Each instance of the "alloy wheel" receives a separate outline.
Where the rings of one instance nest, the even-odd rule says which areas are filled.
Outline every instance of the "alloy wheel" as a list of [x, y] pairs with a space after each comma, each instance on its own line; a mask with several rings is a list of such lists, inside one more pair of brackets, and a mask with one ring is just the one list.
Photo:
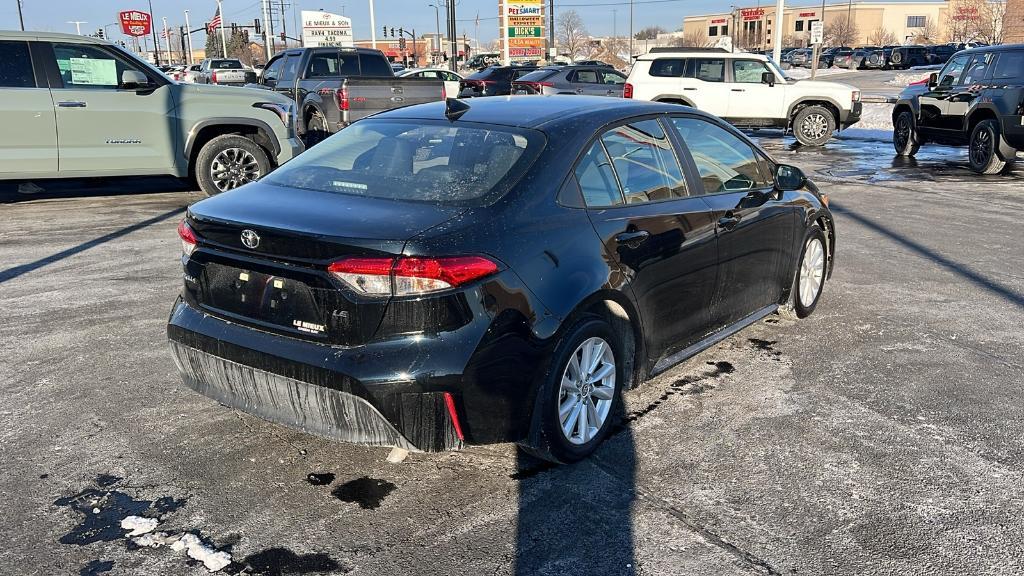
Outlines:
[[805, 137], [814, 140], [820, 139], [826, 135], [828, 131], [828, 123], [824, 115], [817, 113], [813, 113], [807, 115], [803, 120], [801, 124], [801, 131]]
[[823, 246], [819, 238], [811, 238], [807, 243], [801, 264], [798, 296], [802, 305], [808, 308], [813, 305], [821, 290], [825, 268], [825, 258]]
[[255, 157], [249, 152], [240, 148], [229, 148], [217, 153], [211, 165], [211, 177], [218, 190], [222, 192], [236, 188], [260, 178], [261, 172], [259, 165]]
[[586, 444], [600, 431], [608, 417], [613, 403], [616, 380], [616, 369], [614, 355], [611, 347], [603, 338], [591, 337], [580, 344], [570, 357], [562, 375], [558, 406], [560, 427], [565, 438], [571, 443], [577, 445]]
[[905, 114], [901, 114], [898, 119], [894, 135], [896, 146], [901, 151], [909, 144], [911, 127], [909, 120]]
[[972, 161], [977, 166], [984, 166], [988, 161], [992, 152], [992, 136], [989, 130], [979, 129], [970, 144], [970, 156]]

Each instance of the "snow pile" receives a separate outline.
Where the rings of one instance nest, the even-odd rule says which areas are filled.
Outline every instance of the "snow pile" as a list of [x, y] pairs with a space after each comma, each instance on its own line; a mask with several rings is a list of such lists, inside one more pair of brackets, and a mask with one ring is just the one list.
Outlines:
[[206, 568], [212, 572], [216, 572], [232, 563], [232, 556], [226, 552], [219, 551], [203, 543], [201, 539], [193, 534], [185, 534], [176, 542], [171, 545], [172, 550], [177, 551], [185, 550], [188, 556], [203, 563]]
[[898, 73], [892, 78], [886, 81], [884, 84], [901, 87], [905, 87], [912, 83], [928, 78], [929, 72], [912, 71]]
[[865, 103], [863, 105], [861, 119], [851, 127], [853, 128], [891, 131], [893, 129], [892, 120], [893, 105], [887, 104]]
[[131, 531], [125, 536], [129, 537], [142, 535], [153, 531], [157, 526], [159, 522], [157, 518], [148, 518], [137, 516], [128, 516], [121, 521], [121, 528]]
[[[811, 69], [802, 67], [798, 68], [791, 68], [783, 72], [792, 79], [809, 79], [811, 75]], [[839, 68], [818, 69], [815, 80], [824, 76], [848, 73], [852, 71]]]

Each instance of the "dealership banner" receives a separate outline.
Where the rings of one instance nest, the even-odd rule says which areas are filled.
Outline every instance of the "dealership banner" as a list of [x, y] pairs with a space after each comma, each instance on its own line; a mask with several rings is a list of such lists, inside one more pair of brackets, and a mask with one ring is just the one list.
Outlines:
[[123, 33], [128, 36], [139, 37], [151, 34], [151, 14], [135, 10], [119, 11], [119, 20]]

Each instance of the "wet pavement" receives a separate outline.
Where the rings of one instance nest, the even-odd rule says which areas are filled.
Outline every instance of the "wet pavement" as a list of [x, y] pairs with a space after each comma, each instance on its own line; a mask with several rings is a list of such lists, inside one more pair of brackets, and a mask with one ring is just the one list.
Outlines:
[[[800, 148], [781, 135], [762, 132], [755, 136], [778, 160], [800, 166], [830, 195], [838, 226], [837, 268], [813, 317], [796, 323], [770, 317], [627, 394], [629, 419], [594, 457], [575, 466], [551, 467], [501, 444], [386, 463], [386, 450], [345, 445], [305, 435], [221, 406], [181, 386], [164, 340], [165, 319], [181, 281], [176, 221], [198, 195], [154, 181], [90, 183], [88, 194], [76, 195], [74, 184], [31, 196], [0, 188], [0, 359], [0, 492], [5, 497], [0, 525], [0, 574], [206, 574], [203, 560], [171, 547], [184, 533], [196, 537], [197, 547], [232, 555], [222, 572], [236, 574], [850, 574], [1019, 574], [1024, 572], [1024, 388], [1024, 236], [1022, 175], [973, 176], [961, 149], [926, 146], [914, 161], [894, 160], [886, 135], [857, 134], [835, 140], [823, 149]], [[129, 539], [119, 522], [129, 515], [159, 520], [154, 539]]]

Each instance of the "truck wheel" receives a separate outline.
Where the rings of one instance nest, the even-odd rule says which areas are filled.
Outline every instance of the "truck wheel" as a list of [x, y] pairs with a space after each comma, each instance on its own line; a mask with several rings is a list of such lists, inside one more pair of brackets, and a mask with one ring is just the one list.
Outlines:
[[918, 151], [920, 147], [920, 141], [914, 125], [914, 121], [912, 113], [907, 110], [903, 110], [897, 116], [894, 122], [893, 142], [895, 150], [898, 156], [914, 156]]
[[329, 128], [323, 115], [318, 111], [313, 111], [306, 124], [305, 140], [305, 144], [307, 148], [311, 147], [321, 142], [330, 136]]
[[813, 105], [802, 108], [796, 115], [793, 122], [794, 135], [801, 144], [811, 146], [823, 146], [831, 137], [836, 127], [835, 119], [830, 111], [822, 106]]
[[198, 155], [195, 168], [196, 179], [201, 190], [209, 196], [237, 188], [247, 183], [255, 181], [270, 172], [271, 166], [267, 153], [251, 139], [241, 136], [228, 134], [215, 137], [203, 146]]
[[890, 56], [890, 61], [893, 68], [900, 69], [903, 60], [903, 56], [901, 52], [894, 50]]
[[969, 144], [969, 163], [972, 170], [977, 173], [987, 175], [997, 174], [1006, 166], [1006, 162], [1000, 159], [996, 150], [1000, 135], [998, 121], [989, 119], [979, 122], [972, 131]]

